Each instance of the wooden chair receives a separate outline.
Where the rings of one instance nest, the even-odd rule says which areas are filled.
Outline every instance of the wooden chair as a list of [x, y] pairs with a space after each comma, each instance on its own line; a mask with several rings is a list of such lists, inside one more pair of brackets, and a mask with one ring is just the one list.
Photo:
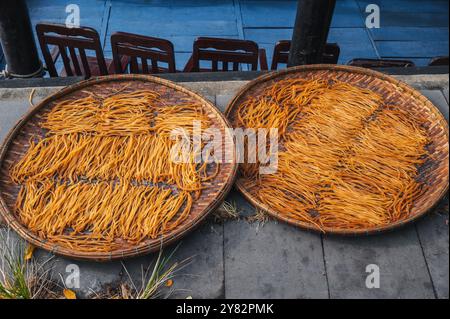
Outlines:
[[449, 64], [449, 56], [439, 56], [441, 57], [436, 57], [432, 59], [431, 60], [428, 65], [431, 66], [448, 66]]
[[414, 67], [415, 63], [411, 61], [407, 60], [403, 60], [381, 59], [364, 59], [359, 58], [351, 60], [347, 64], [347, 65], [360, 67], [367, 68], [378, 68], [399, 67]]
[[[83, 76], [86, 78], [93, 76], [106, 75], [113, 71], [112, 59], [105, 60], [103, 53], [99, 36], [95, 29], [87, 27], [79, 27], [69, 28], [64, 25], [58, 24], [38, 23], [36, 26], [36, 31], [47, 69], [51, 77], [66, 76]], [[62, 71], [58, 73], [56, 69], [56, 63], [60, 55], [64, 66]], [[94, 51], [95, 56], [87, 56], [86, 51]], [[54, 46], [51, 52], [49, 46]]]
[[[146, 74], [167, 73], [176, 73], [174, 46], [170, 41], [163, 39], [145, 36], [122, 32], [117, 32], [111, 35], [111, 43], [114, 65], [116, 73], [125, 73], [127, 67], [129, 66], [130, 73], [142, 73]], [[158, 62], [166, 63], [167, 67], [158, 66]], [[123, 65], [124, 56], [130, 62], [125, 65]], [[150, 61], [150, 67], [148, 61]]]
[[[279, 64], [288, 64], [288, 59], [291, 42], [290, 40], [281, 40], [275, 44], [271, 66], [271, 70], [276, 70]], [[327, 43], [325, 46], [323, 56], [322, 63], [329, 64], [337, 64], [339, 59], [340, 53], [340, 48], [338, 44], [334, 43]]]
[[[261, 70], [267, 70], [267, 62], [265, 52], [263, 49], [259, 49], [257, 44], [253, 41], [245, 40], [215, 38], [201, 37], [195, 40], [193, 46], [193, 53], [191, 57], [184, 68], [184, 72], [206, 72], [229, 71], [239, 71], [239, 64], [246, 64], [251, 65], [251, 70], [256, 71], [258, 68], [258, 62], [259, 62]], [[211, 61], [211, 68], [200, 68], [200, 61]], [[222, 68], [219, 68], [219, 63], [221, 64]], [[229, 63], [231, 63], [231, 70], [229, 67]]]

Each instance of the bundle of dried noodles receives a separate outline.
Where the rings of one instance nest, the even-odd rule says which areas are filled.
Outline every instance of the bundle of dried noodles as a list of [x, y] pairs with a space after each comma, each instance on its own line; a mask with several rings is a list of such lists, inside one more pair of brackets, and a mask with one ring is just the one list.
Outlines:
[[165, 103], [158, 93], [150, 90], [130, 91], [125, 87], [108, 95], [86, 92], [86, 97], [59, 102], [44, 116], [41, 127], [48, 131], [45, 137], [32, 139], [27, 152], [10, 170], [11, 178], [22, 186], [17, 201], [16, 210], [23, 224], [42, 238], [80, 251], [111, 251], [124, 245], [137, 244], [145, 240], [163, 235], [177, 227], [188, 217], [194, 200], [199, 197], [206, 181], [213, 179], [219, 171], [219, 164], [196, 163], [200, 150], [191, 150], [186, 162], [174, 162], [171, 151], [177, 141], [172, 135], [174, 129], [183, 129], [185, 135], [191, 138], [194, 120], [204, 129], [212, 124], [200, 105], [188, 101], [173, 105]]
[[250, 98], [239, 106], [234, 115], [234, 126], [247, 127], [279, 127], [280, 146], [278, 168], [276, 174], [258, 175], [258, 164], [247, 163], [241, 166], [242, 182], [259, 200], [282, 216], [313, 225], [320, 229], [361, 229], [385, 225], [408, 217], [411, 213], [414, 200], [421, 193], [421, 185], [417, 180], [418, 170], [427, 157], [426, 147], [429, 142], [425, 130], [407, 112], [385, 104], [383, 98], [375, 92], [338, 81], [285, 79], [268, 88], [257, 98]]

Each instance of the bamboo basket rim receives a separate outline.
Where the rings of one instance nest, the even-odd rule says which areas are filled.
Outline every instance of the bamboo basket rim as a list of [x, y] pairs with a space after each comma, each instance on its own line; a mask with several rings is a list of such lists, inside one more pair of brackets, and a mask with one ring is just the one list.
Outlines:
[[[390, 83], [408, 93], [414, 98], [428, 105], [430, 111], [436, 114], [440, 123], [444, 130], [447, 138], [447, 145], [449, 138], [449, 126], [442, 113], [430, 100], [417, 90], [406, 83], [396, 79], [392, 76], [370, 69], [345, 65], [323, 64], [316, 64], [314, 65], [308, 65], [298, 66], [276, 71], [272, 71], [257, 78], [249, 82], [241, 88], [231, 101], [229, 102], [225, 111], [225, 115], [229, 118], [240, 99], [244, 98], [249, 90], [265, 82], [291, 74], [315, 71], [337, 71], [353, 73], [371, 76]], [[428, 202], [426, 206], [421, 208], [419, 212], [405, 219], [386, 225], [376, 227], [356, 229], [343, 229], [324, 227], [322, 231], [314, 225], [287, 217], [281, 215], [277, 212], [261, 202], [249, 192], [237, 176], [235, 184], [238, 191], [240, 191], [244, 197], [256, 207], [266, 212], [272, 217], [287, 223], [310, 231], [324, 233], [328, 235], [356, 236], [361, 235], [372, 235], [390, 231], [406, 225], [422, 217], [435, 207], [444, 197], [449, 190], [449, 186], [448, 165], [447, 168], [447, 180], [446, 185], [439, 190], [439, 195], [434, 198], [432, 202]]]
[[232, 162], [225, 162], [231, 166], [229, 174], [223, 184], [217, 192], [217, 196], [194, 218], [184, 222], [183, 226], [159, 238], [159, 245], [154, 244], [146, 245], [142, 243], [132, 247], [115, 250], [111, 252], [83, 252], [56, 244], [49, 245], [49, 241], [40, 238], [20, 223], [14, 213], [10, 211], [4, 199], [0, 188], [0, 215], [5, 220], [6, 224], [32, 245], [45, 249], [55, 254], [79, 260], [87, 260], [103, 262], [139, 256], [157, 251], [168, 245], [180, 239], [200, 225], [212, 211], [216, 209], [223, 201], [231, 189], [236, 178], [238, 166], [236, 162], [234, 142], [228, 130], [231, 126], [228, 120], [220, 110], [211, 102], [199, 94], [171, 81], [150, 75], [134, 74], [113, 75], [93, 77], [65, 87], [58, 91], [48, 96], [27, 111], [10, 130], [0, 146], [0, 167], [2, 166], [11, 144], [20, 131], [35, 114], [52, 102], [69, 94], [97, 84], [119, 81], [138, 81], [155, 83], [183, 93], [199, 101], [203, 107], [207, 107], [216, 117], [218, 122], [232, 144], [233, 148]]

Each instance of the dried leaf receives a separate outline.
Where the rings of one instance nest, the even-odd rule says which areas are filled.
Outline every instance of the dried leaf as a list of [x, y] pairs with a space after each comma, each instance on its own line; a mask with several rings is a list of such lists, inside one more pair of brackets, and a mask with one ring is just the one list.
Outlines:
[[32, 259], [35, 248], [36, 247], [30, 244], [29, 243], [26, 249], [24, 258], [26, 262], [27, 261]]
[[166, 287], [171, 287], [173, 284], [174, 283], [172, 279], [169, 279], [166, 283]]
[[69, 289], [65, 289], [64, 288], [63, 293], [66, 299], [77, 299], [75, 292]]
[[122, 299], [131, 299], [131, 295], [132, 297], [130, 290], [128, 286], [124, 284], [121, 284], [121, 291]]

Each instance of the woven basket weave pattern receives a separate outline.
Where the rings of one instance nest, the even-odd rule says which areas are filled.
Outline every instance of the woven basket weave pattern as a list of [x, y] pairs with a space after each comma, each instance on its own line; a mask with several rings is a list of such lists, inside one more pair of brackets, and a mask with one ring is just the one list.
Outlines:
[[80, 259], [87, 259], [103, 261], [135, 256], [154, 251], [181, 238], [195, 227], [212, 211], [219, 205], [231, 188], [235, 178], [237, 166], [234, 160], [230, 163], [222, 163], [218, 175], [212, 180], [203, 184], [205, 187], [199, 199], [195, 201], [189, 215], [188, 219], [171, 232], [158, 239], [148, 239], [135, 246], [125, 245], [119, 249], [108, 253], [96, 252], [82, 252], [53, 244], [38, 237], [21, 224], [14, 212], [14, 207], [19, 187], [10, 180], [9, 171], [12, 165], [26, 153], [29, 147], [29, 141], [32, 136], [44, 136], [45, 132], [39, 125], [45, 113], [49, 111], [56, 102], [85, 96], [87, 91], [106, 94], [123, 87], [128, 86], [123, 92], [129, 92], [142, 89], [147, 89], [157, 91], [165, 103], [193, 102], [201, 105], [213, 124], [213, 128], [219, 128], [224, 138], [223, 149], [235, 150], [233, 140], [227, 129], [230, 125], [220, 112], [211, 103], [194, 93], [169, 81], [149, 76], [139, 75], [118, 75], [91, 79], [68, 87], [45, 99], [26, 114], [11, 131], [0, 150], [0, 213], [7, 223], [20, 235], [34, 245], [64, 256]]
[[[384, 74], [367, 69], [346, 66], [326, 65], [313, 65], [309, 66], [301, 66], [267, 74], [252, 81], [241, 89], [227, 107], [226, 114], [232, 124], [233, 124], [238, 106], [249, 98], [260, 96], [266, 89], [278, 81], [290, 78], [317, 79], [333, 81], [338, 80], [363, 88], [369, 89], [381, 95], [384, 99], [386, 104], [394, 105], [407, 110], [414, 114], [424, 116], [428, 120], [424, 123], [432, 143], [429, 148], [430, 152], [433, 156], [433, 160], [420, 169], [419, 180], [424, 182], [425, 192], [415, 200], [411, 216], [406, 219], [387, 225], [375, 228], [357, 229], [346, 229], [324, 228], [324, 232], [346, 235], [370, 234], [388, 230], [398, 227], [414, 220], [423, 215], [437, 204], [448, 191], [449, 160], [449, 148], [448, 144], [449, 136], [448, 125], [440, 111], [425, 97], [421, 93], [404, 83]], [[293, 225], [316, 231], [320, 231], [316, 226], [284, 216], [259, 201], [253, 190], [245, 188], [243, 181], [238, 177], [235, 185], [253, 205], [267, 212], [272, 216]]]

